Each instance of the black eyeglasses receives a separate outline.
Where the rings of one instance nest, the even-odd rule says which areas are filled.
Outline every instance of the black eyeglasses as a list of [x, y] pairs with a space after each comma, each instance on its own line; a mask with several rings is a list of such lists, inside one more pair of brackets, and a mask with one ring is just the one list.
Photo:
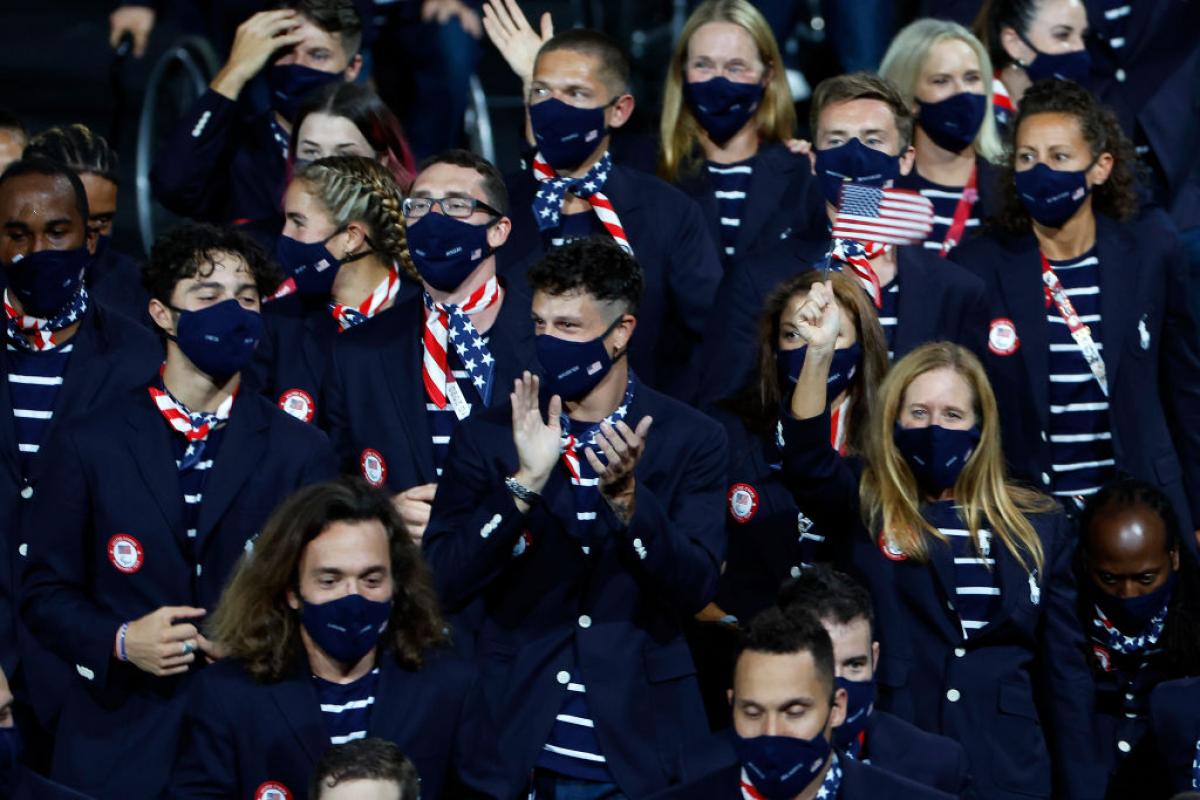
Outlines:
[[442, 213], [448, 216], [461, 219], [469, 217], [477, 210], [481, 210], [496, 217], [504, 216], [500, 212], [482, 201], [469, 197], [454, 196], [441, 198], [419, 197], [411, 197], [404, 200], [402, 206], [403, 215], [408, 219], [418, 219], [429, 213], [436, 204], [440, 208]]

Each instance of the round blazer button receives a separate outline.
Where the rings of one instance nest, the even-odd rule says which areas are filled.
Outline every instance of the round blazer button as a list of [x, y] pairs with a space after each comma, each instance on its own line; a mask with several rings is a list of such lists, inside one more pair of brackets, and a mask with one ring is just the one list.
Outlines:
[[32, 498], [34, 494], [34, 489], [30, 486], [26, 486], [21, 490], [20, 494], [22, 498], [27, 500]]
[[1117, 749], [1123, 753], [1128, 753], [1132, 750], [1130, 743], [1124, 740], [1120, 740], [1117, 744]]
[[1041, 477], [1044, 484], [1048, 487], [1051, 483], [1051, 479], [1048, 473], [1043, 472]]
[[961, 648], [955, 648], [954, 653], [956, 657], [960, 658], [964, 657], [966, 653], [966, 649], [959, 647]]
[[792, 566], [790, 572], [791, 578], [798, 578], [801, 574], [801, 570], [799, 566]]
[[1047, 442], [1048, 441], [1048, 437], [1046, 431], [1042, 430], [1040, 435], [1043, 442]]
[[1125, 699], [1129, 701], [1133, 701], [1135, 699], [1135, 695], [1132, 693], [1126, 693], [1125, 695]]
[[951, 689], [946, 692], [946, 698], [951, 702], [957, 702], [960, 700], [961, 696], [960, 692], [956, 689]]
[[592, 622], [591, 618], [587, 615], [581, 615], [578, 620], [578, 623], [581, 628], [588, 628], [591, 626]]
[[556, 679], [560, 684], [565, 685], [570, 682], [570, 674], [565, 670], [557, 673]]
[[1115, 73], [1115, 77], [1118, 82], [1124, 82], [1126, 79], [1126, 72], [1122, 69], [1118, 69]]

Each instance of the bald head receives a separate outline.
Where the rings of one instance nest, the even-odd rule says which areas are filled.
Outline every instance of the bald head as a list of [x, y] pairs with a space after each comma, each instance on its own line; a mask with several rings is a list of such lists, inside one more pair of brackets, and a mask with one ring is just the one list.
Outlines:
[[1178, 554], [1163, 517], [1144, 505], [1110, 507], [1095, 514], [1084, 532], [1087, 570], [1093, 582], [1102, 590], [1117, 597], [1132, 597], [1148, 593], [1160, 587], [1178, 567]]

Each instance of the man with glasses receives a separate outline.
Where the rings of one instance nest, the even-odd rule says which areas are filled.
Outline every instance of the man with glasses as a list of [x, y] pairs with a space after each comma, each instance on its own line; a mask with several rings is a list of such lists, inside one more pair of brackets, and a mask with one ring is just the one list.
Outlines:
[[410, 252], [421, 277], [422, 293], [393, 307], [336, 340], [325, 386], [326, 424], [345, 469], [395, 493], [395, 502], [410, 532], [419, 539], [423, 535], [451, 439], [460, 422], [481, 406], [493, 406], [506, 399], [515, 379], [535, 364], [529, 297], [514, 290], [496, 275], [496, 252], [509, 238], [508, 198], [502, 177], [490, 162], [465, 150], [449, 150], [425, 161], [403, 206]]
[[514, 210], [510, 244], [500, 256], [500, 273], [522, 281], [529, 265], [539, 260], [546, 249], [589, 236], [609, 237], [638, 260], [645, 273], [646, 288], [638, 320], [642, 333], [634, 341], [629, 362], [646, 383], [679, 399], [690, 400], [695, 392], [697, 344], [723, 272], [717, 248], [699, 205], [679, 190], [656, 178], [612, 161], [609, 132], [626, 124], [636, 103], [629, 91], [630, 64], [622, 49], [603, 33], [579, 28], [555, 35], [541, 47], [534, 65], [528, 100], [529, 119], [537, 150], [527, 169], [506, 179]]

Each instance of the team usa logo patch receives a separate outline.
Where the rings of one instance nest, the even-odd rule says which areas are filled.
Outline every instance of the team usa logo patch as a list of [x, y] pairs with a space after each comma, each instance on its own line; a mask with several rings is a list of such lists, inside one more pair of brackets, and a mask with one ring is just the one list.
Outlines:
[[360, 465], [362, 474], [366, 481], [376, 488], [384, 485], [387, 474], [387, 467], [383, 456], [376, 449], [366, 448], [360, 456]]
[[745, 524], [752, 520], [757, 513], [759, 502], [758, 492], [751, 485], [744, 483], [736, 483], [730, 487], [728, 494], [729, 513], [735, 522]]
[[267, 781], [259, 786], [254, 795], [254, 800], [293, 800], [293, 796], [289, 789], [281, 783], [274, 781]]
[[906, 561], [908, 557], [885, 533], [881, 532], [878, 539], [879, 547], [883, 555], [890, 560], [895, 561]]
[[109, 560], [118, 571], [127, 574], [133, 574], [140, 570], [144, 562], [144, 551], [139, 541], [130, 535], [124, 534], [116, 534], [110, 538], [107, 549]]
[[1001, 317], [992, 320], [989, 326], [988, 341], [988, 348], [994, 354], [1000, 356], [1008, 356], [1016, 352], [1020, 344], [1015, 325], [1010, 319]]
[[300, 389], [290, 389], [281, 395], [278, 402], [279, 407], [288, 414], [304, 422], [311, 422], [314, 416], [315, 404], [311, 395]]

